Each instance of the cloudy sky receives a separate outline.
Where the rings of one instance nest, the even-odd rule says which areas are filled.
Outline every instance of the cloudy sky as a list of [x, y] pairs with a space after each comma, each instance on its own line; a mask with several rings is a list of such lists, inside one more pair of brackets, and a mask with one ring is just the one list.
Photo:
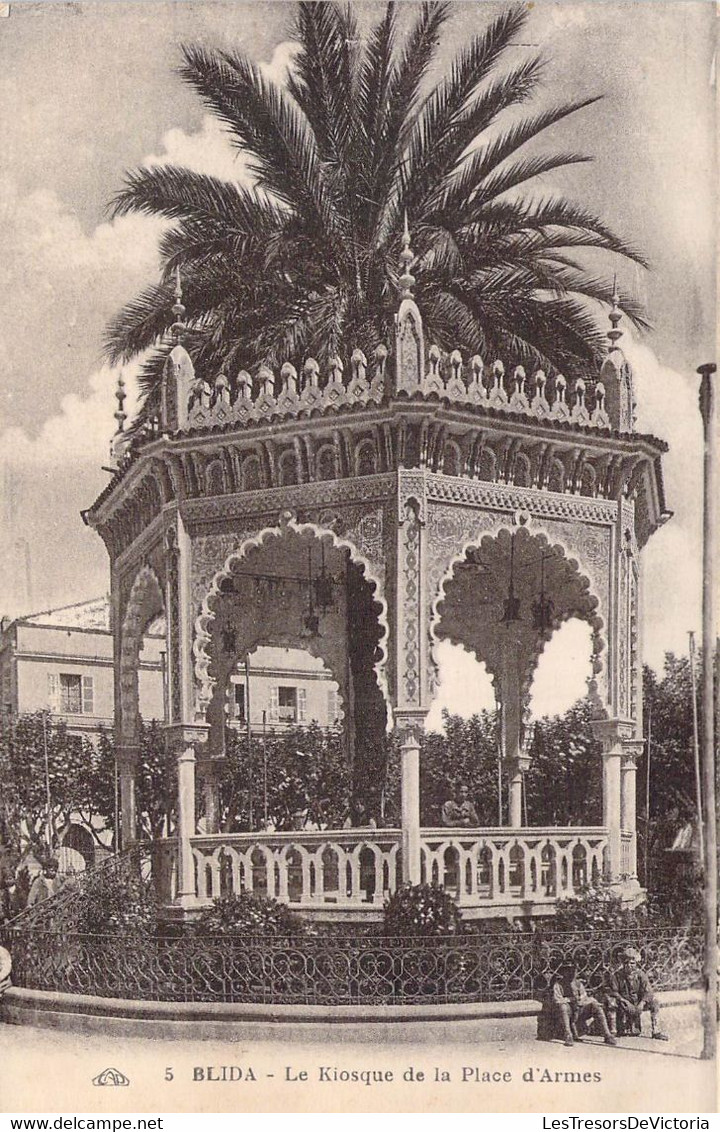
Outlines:
[[[108, 589], [107, 559], [99, 537], [83, 527], [79, 514], [104, 486], [116, 375], [102, 363], [103, 326], [122, 303], [157, 275], [157, 223], [145, 218], [108, 219], [108, 204], [128, 169], [152, 162], [177, 162], [230, 177], [243, 177], [242, 162], [193, 94], [174, 74], [182, 41], [241, 47], [281, 80], [289, 58], [292, 3], [108, 3], [12, 3], [0, 21], [0, 79], [2, 130], [0, 153], [0, 367], [0, 613], [42, 609], [90, 597]], [[668, 504], [677, 514], [648, 547], [646, 658], [658, 666], [666, 649], [685, 650], [688, 629], [699, 628], [701, 431], [696, 405], [696, 365], [715, 358], [714, 324], [714, 6], [710, 3], [539, 3], [531, 3], [525, 43], [539, 45], [547, 61], [543, 98], [547, 103], [592, 92], [605, 94], [605, 100], [559, 127], [562, 144], [585, 148], [595, 161], [539, 187], [560, 187], [594, 208], [645, 251], [653, 270], [622, 276], [647, 302], [654, 329], [641, 340], [623, 339], [636, 373], [640, 427], [671, 442], [666, 468]], [[457, 0], [442, 62], [497, 10], [497, 4]], [[380, 10], [368, 3], [360, 11], [366, 25]]]

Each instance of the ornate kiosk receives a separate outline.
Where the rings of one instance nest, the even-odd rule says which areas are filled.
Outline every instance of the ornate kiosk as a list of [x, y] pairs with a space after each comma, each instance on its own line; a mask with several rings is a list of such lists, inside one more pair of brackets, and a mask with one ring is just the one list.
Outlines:
[[[640, 898], [636, 866], [635, 769], [641, 746], [641, 551], [666, 516], [660, 464], [664, 443], [633, 431], [632, 374], [621, 350], [617, 301], [610, 315], [609, 348], [600, 372], [574, 382], [426, 345], [412, 277], [413, 256], [406, 231], [394, 342], [378, 346], [370, 362], [358, 349], [323, 372], [315, 360], [251, 374], [197, 374], [183, 344], [184, 310], [178, 281], [173, 345], [165, 365], [160, 417], [128, 443], [121, 401], [114, 447], [117, 470], [84, 519], [102, 535], [111, 559], [116, 678], [116, 719], [123, 841], [135, 837], [134, 791], [138, 749], [137, 661], [146, 625], [163, 612], [167, 627], [167, 741], [177, 755], [178, 793], [175, 835], [166, 842], [174, 863], [170, 899], [181, 909], [203, 906], [224, 889], [263, 891], [317, 916], [379, 915], [385, 895], [403, 881], [442, 880], [449, 857], [454, 861], [458, 901], [466, 916], [547, 913], [556, 900], [601, 877], [631, 901]], [[303, 648], [323, 661], [339, 685], [353, 788], [378, 828], [219, 833], [217, 774], [223, 756], [229, 677], [258, 644]], [[529, 687], [540, 654], [555, 630], [570, 617], [589, 623], [593, 645], [591, 693], [603, 750], [603, 826], [542, 829], [522, 824], [523, 777], [529, 762]], [[420, 826], [418, 745], [434, 690], [436, 645], [446, 639], [462, 645], [488, 666], [500, 709], [501, 757], [510, 788], [505, 825], [489, 829], [425, 829]], [[383, 733], [394, 727], [401, 736], [402, 828], [383, 828]]]

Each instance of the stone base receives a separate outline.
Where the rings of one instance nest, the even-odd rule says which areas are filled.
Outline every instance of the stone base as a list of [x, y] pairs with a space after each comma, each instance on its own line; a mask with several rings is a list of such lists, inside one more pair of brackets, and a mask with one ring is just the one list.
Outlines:
[[645, 902], [647, 898], [647, 890], [641, 887], [637, 878], [624, 878], [623, 880], [612, 882], [605, 882], [603, 887], [613, 895], [620, 899], [624, 907], [629, 909], [634, 908]]

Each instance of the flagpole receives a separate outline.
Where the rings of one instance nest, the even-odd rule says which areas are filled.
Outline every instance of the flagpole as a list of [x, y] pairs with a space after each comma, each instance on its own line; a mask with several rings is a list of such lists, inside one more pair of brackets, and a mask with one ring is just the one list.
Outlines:
[[717, 417], [712, 377], [716, 370], [715, 364], [709, 363], [698, 368], [700, 376], [699, 407], [703, 422], [704, 442], [703, 478], [704, 482], [703, 515], [703, 598], [702, 621], [703, 636], [702, 713], [703, 808], [705, 857], [704, 879], [705, 929], [704, 978], [704, 1042], [701, 1058], [714, 1061], [717, 1042], [717, 839], [715, 800], [714, 710], [715, 635], [716, 631], [714, 613], [716, 505], [715, 478]]
[[644, 869], [644, 880], [645, 888], [649, 889], [649, 851], [650, 829], [650, 781], [651, 759], [652, 719], [652, 707], [650, 702], [648, 705], [647, 718], [646, 761], [645, 817]]
[[695, 665], [695, 634], [691, 631], [689, 635], [689, 654], [692, 694], [693, 736], [694, 770], [695, 776], [699, 858], [700, 867], [704, 868], [704, 836], [701, 779], [697, 700], [696, 672]]
[[42, 721], [43, 735], [44, 768], [45, 776], [46, 798], [47, 813], [46, 822], [46, 838], [49, 852], [52, 852], [52, 821], [51, 810], [52, 806], [51, 795], [49, 765], [48, 740], [47, 733], [47, 715], [43, 713]]

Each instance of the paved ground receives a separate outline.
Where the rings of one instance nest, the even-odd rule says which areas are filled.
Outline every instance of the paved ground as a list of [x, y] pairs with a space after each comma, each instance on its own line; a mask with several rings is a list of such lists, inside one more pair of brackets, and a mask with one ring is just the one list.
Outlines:
[[[249, 1025], [233, 1040], [159, 1040], [75, 1034], [37, 1028], [0, 1025], [0, 1094], [3, 1110], [75, 1113], [206, 1111], [264, 1112], [293, 1111], [555, 1112], [578, 1113], [596, 1112], [703, 1113], [715, 1111], [715, 1068], [699, 1060], [700, 1032], [696, 1010], [668, 1010], [666, 1021], [673, 1039], [667, 1044], [644, 1039], [625, 1039], [617, 1049], [592, 1040], [568, 1050], [561, 1043], [538, 1043], [527, 1026], [522, 1030], [498, 1027], [491, 1038], [473, 1022], [396, 1025], [281, 1026], [254, 1031]], [[93, 1087], [92, 1078], [111, 1065], [129, 1077], [129, 1087]], [[351, 1073], [371, 1074], [371, 1083], [341, 1079]]]

